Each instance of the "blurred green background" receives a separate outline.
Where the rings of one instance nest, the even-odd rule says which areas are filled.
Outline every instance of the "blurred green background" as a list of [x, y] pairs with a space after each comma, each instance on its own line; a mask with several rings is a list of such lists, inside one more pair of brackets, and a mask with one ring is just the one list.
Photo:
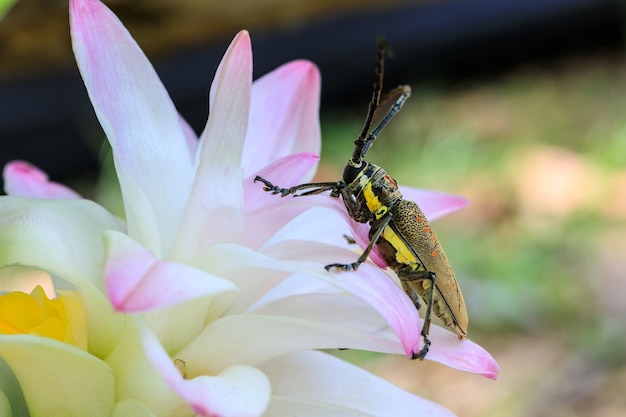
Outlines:
[[[411, 362], [403, 357], [348, 351], [337, 353], [406, 389], [445, 406], [463, 417], [579, 417], [626, 417], [626, 141], [626, 65], [621, 41], [607, 49], [601, 42], [576, 51], [567, 48], [602, 33], [598, 12], [577, 12], [588, 19], [581, 23], [569, 14], [557, 24], [544, 25], [536, 43], [529, 43], [536, 28], [528, 21], [502, 21], [499, 29], [530, 27], [525, 31], [484, 32], [479, 20], [459, 33], [460, 15], [529, 3], [539, 10], [547, 5], [593, 3], [585, 0], [517, 1], [466, 0], [464, 10], [453, 0], [422, 2], [397, 0], [392, 3], [432, 7], [419, 15], [425, 32], [390, 35], [396, 56], [388, 61], [387, 90], [402, 82], [412, 85], [413, 95], [402, 111], [379, 136], [367, 159], [383, 167], [402, 184], [460, 194], [471, 200], [468, 208], [435, 222], [434, 227], [453, 266], [466, 299], [470, 321], [470, 338], [487, 349], [501, 365], [500, 379], [496, 382], [430, 362]], [[206, 118], [206, 92], [212, 69], [179, 54], [205, 44], [216, 47], [201, 55], [215, 66], [230, 37], [243, 26], [252, 30], [257, 77], [291, 58], [314, 59], [322, 70], [324, 97], [322, 108], [323, 150], [318, 179], [338, 180], [364, 119], [372, 81], [376, 35], [400, 27], [391, 20], [384, 27], [380, 2], [335, 1], [331, 2], [243, 1], [228, 2], [117, 0], [108, 1], [156, 65], [180, 110], [192, 122]], [[70, 55], [66, 0], [19, 0], [0, 25], [0, 137], [4, 160], [26, 158], [88, 195], [107, 201], [106, 180], [93, 191], [101, 137]], [[622, 31], [619, 2], [598, 0], [594, 3], [611, 3], [611, 19], [618, 20], [614, 33]], [[564, 36], [568, 29], [579, 33], [578, 37]], [[316, 30], [298, 28], [319, 23]], [[198, 75], [198, 84], [184, 84]], [[545, 50], [548, 40], [559, 43]], [[542, 53], [531, 55], [524, 48]]]

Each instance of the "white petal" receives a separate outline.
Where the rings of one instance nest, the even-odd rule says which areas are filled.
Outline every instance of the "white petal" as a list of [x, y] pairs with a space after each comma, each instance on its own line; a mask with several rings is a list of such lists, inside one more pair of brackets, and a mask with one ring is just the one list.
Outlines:
[[[73, 47], [80, 71], [96, 113], [112, 147], [126, 209], [129, 224], [139, 221], [140, 232], [134, 236], [150, 236], [156, 232], [143, 229], [158, 226], [158, 234], [166, 248], [172, 243], [180, 222], [193, 180], [193, 164], [177, 111], [152, 66], [128, 32], [114, 14], [100, 2], [92, 0], [73, 0], [71, 4], [71, 22]], [[147, 213], [144, 204], [135, 204], [137, 187], [142, 190], [153, 211], [147, 215], [155, 216], [156, 222], [142, 223], [143, 213]], [[129, 180], [136, 184], [129, 189]], [[128, 227], [133, 231], [134, 224]]]
[[[327, 323], [292, 317], [249, 314], [224, 316], [208, 325], [195, 340], [177, 354], [182, 358], [193, 358], [199, 373], [206, 374], [217, 374], [230, 365], [239, 364], [255, 366], [267, 360], [289, 353], [303, 350], [348, 348], [399, 354], [404, 350], [393, 333], [372, 333], [348, 329], [340, 323]], [[336, 309], [339, 313], [342, 309]]]
[[11, 367], [19, 382], [29, 408], [30, 416], [41, 417], [53, 415], [66, 416], [76, 416], [83, 415], [87, 409], [92, 417], [108, 417], [115, 399], [115, 378], [109, 366], [101, 360], [75, 347], [52, 339], [28, 335], [1, 335], [0, 340], [0, 356]]
[[405, 353], [410, 356], [417, 351], [420, 343], [419, 328], [419, 316], [412, 302], [394, 281], [387, 276], [383, 271], [369, 263], [362, 263], [358, 271], [340, 272], [333, 271], [329, 272], [324, 271], [324, 265], [332, 263], [349, 264], [353, 262], [357, 256], [353, 252], [331, 245], [327, 245], [314, 242], [290, 241], [283, 241], [262, 250], [267, 254], [278, 259], [293, 261], [308, 273], [336, 286], [358, 297], [368, 303], [380, 313], [397, 335], [404, 347]]
[[118, 335], [118, 342], [114, 350], [106, 357], [106, 361], [113, 371], [116, 378], [116, 395], [118, 399], [127, 398], [136, 400], [144, 404], [160, 416], [178, 415], [183, 410], [188, 411], [185, 403], [169, 386], [163, 378], [153, 362], [149, 360], [143, 344], [142, 334], [137, 323], [141, 320], [130, 316], [126, 316], [125, 324], [120, 335]]
[[363, 416], [398, 417], [430, 416], [435, 417], [454, 417], [452, 413], [443, 407], [402, 390], [385, 381], [374, 376], [359, 368], [342, 361], [330, 355], [319, 352], [297, 352], [263, 363], [260, 367], [271, 380], [274, 391], [268, 414], [277, 417], [327, 415], [351, 417]]
[[[235, 365], [227, 367], [214, 376], [209, 376], [198, 370], [198, 357], [190, 356], [183, 352], [177, 353], [176, 358], [184, 363], [191, 379], [185, 379], [168, 355], [148, 328], [140, 325], [142, 340], [147, 356], [170, 387], [189, 404], [190, 408], [196, 413], [203, 416], [226, 416], [249, 417], [260, 416], [268, 404], [271, 390], [269, 382], [263, 373], [252, 367], [241, 365]], [[211, 345], [221, 344], [216, 340], [212, 340]], [[206, 357], [206, 353], [201, 356]]]
[[111, 417], [158, 417], [157, 414], [143, 403], [134, 399], [123, 399], [115, 404], [115, 406], [112, 412]]
[[238, 34], [231, 44], [218, 68], [211, 90], [210, 115], [204, 131], [201, 135], [200, 155], [192, 190], [185, 214], [185, 218], [172, 255], [173, 259], [185, 261], [210, 244], [220, 242], [238, 242], [244, 230], [243, 177], [241, 159], [247, 128], [252, 79], [252, 59], [249, 35], [244, 31]]
[[104, 256], [104, 245], [101, 237], [106, 229], [122, 230], [121, 222], [97, 204], [87, 200], [38, 200], [15, 197], [0, 197], [0, 262], [0, 266], [18, 264], [40, 269], [62, 278], [82, 289], [99, 292], [102, 288], [101, 279], [101, 267]]

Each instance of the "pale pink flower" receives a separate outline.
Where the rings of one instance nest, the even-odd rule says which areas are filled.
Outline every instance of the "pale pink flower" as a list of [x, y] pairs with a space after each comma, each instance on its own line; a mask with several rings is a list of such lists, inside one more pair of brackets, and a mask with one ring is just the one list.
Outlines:
[[[199, 139], [180, 117], [151, 65], [118, 19], [97, 0], [71, 0], [71, 14], [73, 48], [93, 106], [110, 143], [124, 203], [125, 220], [118, 219], [98, 205], [49, 180], [41, 171], [21, 161], [4, 168], [8, 197], [0, 198], [0, 246], [0, 265], [24, 265], [46, 271], [72, 285], [83, 298], [88, 320], [88, 350], [34, 336], [0, 336], [0, 353], [18, 378], [31, 415], [49, 415], [50, 409], [64, 415], [184, 416], [192, 412], [202, 416], [363, 415], [416, 415], [451, 415], [446, 409], [412, 395], [316, 349], [350, 348], [409, 355], [419, 349], [419, 318], [411, 301], [379, 267], [367, 262], [355, 273], [327, 273], [322, 266], [330, 262], [348, 262], [356, 257], [341, 237], [342, 233], [363, 234], [349, 227], [339, 201], [324, 196], [282, 200], [266, 193], [251, 180], [258, 174], [288, 186], [312, 179], [320, 144], [318, 120], [319, 73], [308, 61], [293, 61], [252, 83], [251, 45], [247, 31], [237, 34], [218, 68], [209, 95], [211, 113]], [[490, 355], [471, 341], [460, 341], [449, 331], [434, 326], [431, 330], [433, 345], [427, 358], [493, 378], [499, 370]], [[464, 203], [456, 197], [406, 189], [407, 197], [417, 200], [432, 219]], [[62, 371], [65, 378], [50, 388], [51, 378]], [[37, 367], [32, 366], [32, 355], [38, 355]]]

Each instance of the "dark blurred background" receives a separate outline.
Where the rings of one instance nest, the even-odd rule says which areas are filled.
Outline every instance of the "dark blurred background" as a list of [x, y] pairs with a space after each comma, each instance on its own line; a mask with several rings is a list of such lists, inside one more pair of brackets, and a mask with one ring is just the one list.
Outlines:
[[[360, 102], [368, 97], [377, 35], [384, 35], [392, 46], [395, 58], [387, 71], [387, 85], [428, 80], [448, 84], [476, 77], [488, 77], [530, 62], [550, 62], [564, 55], [599, 51], [622, 51], [621, 8], [616, 0], [515, 0], [365, 1], [343, 0], [309, 2], [280, 0], [253, 1], [149, 0], [112, 0], [106, 2], [121, 19], [153, 62], [180, 111], [199, 132], [206, 121], [208, 85], [223, 51], [234, 34], [242, 28], [250, 29], [253, 39], [255, 74], [259, 76], [292, 59], [305, 58], [316, 62], [323, 75], [323, 107], [332, 102]], [[85, 132], [97, 126], [71, 54], [68, 32], [67, 0], [19, 0], [0, 25], [0, 138], [3, 151], [0, 156], [0, 164], [15, 158], [27, 159], [40, 166], [58, 180], [95, 168], [97, 162], [93, 150], [85, 141]]]
[[[626, 417], [626, 168], [626, 62], [624, 58], [624, 3], [617, 0], [487, 0], [379, 1], [367, 0], [301, 1], [279, 0], [106, 0], [155, 65], [180, 112], [201, 132], [207, 117], [207, 93], [215, 68], [232, 37], [243, 27], [252, 32], [255, 78], [294, 58], [312, 59], [321, 69], [323, 152], [318, 178], [326, 180], [339, 178], [365, 113], [371, 91], [377, 36], [385, 35], [395, 54], [387, 63], [386, 87], [410, 83], [414, 91], [410, 101], [379, 138], [367, 158], [387, 169], [401, 183], [461, 194], [469, 198], [470, 207], [434, 224], [466, 297], [470, 319], [470, 337], [491, 352], [503, 369], [498, 383], [431, 363], [408, 362], [405, 358], [350, 351], [337, 353], [404, 388], [444, 405], [461, 416]], [[67, 0], [19, 0], [0, 23], [0, 163], [20, 157], [45, 169], [54, 180], [66, 182], [110, 207], [96, 175], [103, 164], [102, 135], [74, 64], [69, 39]]]

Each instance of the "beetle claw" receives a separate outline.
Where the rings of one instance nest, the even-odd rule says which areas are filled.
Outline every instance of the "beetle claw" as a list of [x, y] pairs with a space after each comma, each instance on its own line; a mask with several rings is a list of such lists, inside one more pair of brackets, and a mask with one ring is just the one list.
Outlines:
[[324, 268], [328, 271], [333, 268], [337, 269], [337, 270], [345, 272], [350, 271], [356, 271], [358, 268], [361, 262], [357, 262], [359, 261], [349, 264], [340, 264], [338, 263], [326, 265]]
[[413, 352], [411, 359], [413, 360], [417, 359], [420, 360], [424, 360], [424, 359], [429, 351], [429, 348], [431, 344], [430, 340], [425, 336], [424, 337], [424, 345], [421, 350], [417, 352]]

